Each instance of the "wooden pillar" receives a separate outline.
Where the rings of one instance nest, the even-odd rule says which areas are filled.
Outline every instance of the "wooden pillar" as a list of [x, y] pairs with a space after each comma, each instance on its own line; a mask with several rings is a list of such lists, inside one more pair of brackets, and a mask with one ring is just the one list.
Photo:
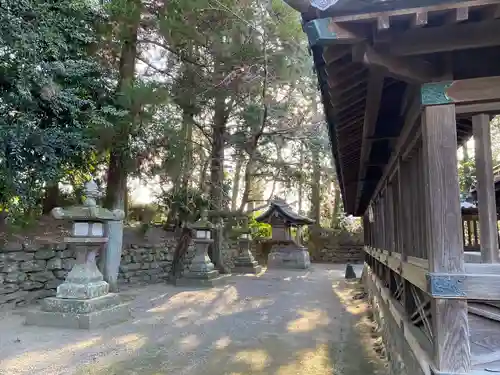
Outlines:
[[494, 184], [492, 155], [491, 151], [490, 120], [489, 115], [483, 114], [472, 116], [473, 131], [475, 147], [475, 156], [477, 183], [477, 188], [479, 215], [479, 228], [481, 252], [482, 263], [498, 263], [499, 259], [498, 238], [496, 208]]
[[[426, 205], [428, 217], [427, 224], [430, 272], [446, 274], [461, 273], [465, 271], [460, 219], [461, 213], [459, 198], [459, 187], [457, 165], [457, 146], [455, 104], [425, 107], [422, 119], [423, 148], [425, 165]], [[471, 358], [467, 309], [467, 301], [456, 299], [433, 299], [432, 306], [434, 361], [437, 371], [448, 373], [468, 373], [471, 369]]]

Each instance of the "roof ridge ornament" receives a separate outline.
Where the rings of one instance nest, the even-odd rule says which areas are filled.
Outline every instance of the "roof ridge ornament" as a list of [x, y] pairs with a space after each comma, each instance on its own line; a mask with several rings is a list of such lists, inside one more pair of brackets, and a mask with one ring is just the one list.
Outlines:
[[337, 3], [339, 1], [337, 0], [310, 0], [311, 2], [311, 6], [320, 10], [320, 11], [324, 11], [326, 10]]

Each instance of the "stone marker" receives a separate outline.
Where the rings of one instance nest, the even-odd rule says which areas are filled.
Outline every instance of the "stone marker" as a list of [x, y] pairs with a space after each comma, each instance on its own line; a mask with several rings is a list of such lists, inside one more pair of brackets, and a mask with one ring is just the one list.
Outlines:
[[65, 209], [61, 208], [54, 208], [52, 214], [55, 219], [70, 220], [73, 224], [71, 237], [65, 238], [65, 242], [74, 246], [76, 253], [76, 262], [71, 269], [63, 283], [57, 287], [56, 297], [50, 297], [43, 300], [39, 310], [29, 311], [26, 315], [26, 324], [34, 325], [81, 329], [90, 329], [123, 321], [129, 318], [130, 314], [127, 305], [122, 303], [118, 295], [109, 293], [109, 284], [103, 280], [103, 276], [96, 265], [95, 259], [98, 252], [107, 241], [104, 227], [107, 221], [114, 220], [123, 220], [124, 212], [120, 210], [110, 211], [98, 206], [95, 199], [98, 195], [98, 190], [94, 180], [85, 184], [84, 190], [85, 198], [82, 206], [76, 206]]
[[239, 231], [239, 236], [238, 240], [239, 244], [239, 252], [238, 256], [234, 260], [234, 266], [233, 271], [237, 273], [248, 273], [259, 274], [262, 270], [262, 268], [254, 258], [250, 250], [251, 236], [251, 231], [248, 225], [248, 219], [245, 217], [242, 227]]
[[345, 279], [356, 279], [357, 277], [355, 272], [351, 264], [347, 264], [345, 274]]
[[230, 275], [220, 275], [218, 271], [215, 268], [208, 255], [208, 246], [214, 242], [211, 238], [211, 231], [212, 225], [207, 219], [206, 212], [203, 212], [199, 221], [193, 224], [192, 228], [195, 232], [195, 237], [193, 241], [195, 245], [195, 254], [188, 271], [182, 277], [175, 279], [175, 285], [180, 286], [206, 286], [210, 287], [221, 284]]

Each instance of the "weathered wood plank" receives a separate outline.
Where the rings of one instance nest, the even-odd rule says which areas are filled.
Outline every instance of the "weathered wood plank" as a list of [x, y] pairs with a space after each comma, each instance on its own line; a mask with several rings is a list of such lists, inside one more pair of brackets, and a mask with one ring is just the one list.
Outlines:
[[415, 13], [412, 19], [411, 24], [412, 27], [422, 27], [428, 24], [428, 12], [426, 11], [420, 11], [416, 13]]
[[483, 114], [472, 116], [475, 151], [476, 174], [479, 216], [479, 224], [480, 228], [479, 232], [480, 238], [482, 261], [486, 263], [498, 263], [499, 259], [499, 250], [497, 221], [493, 166], [491, 147], [491, 141], [489, 115]]
[[431, 82], [439, 79], [439, 75], [433, 65], [422, 59], [418, 58], [407, 58], [394, 56], [378, 51], [365, 44], [363, 45], [358, 45], [353, 52], [353, 61], [362, 62], [369, 66], [375, 66], [383, 68], [387, 71], [388, 74], [401, 80], [409, 82]]
[[456, 114], [481, 114], [483, 113], [496, 114], [500, 113], [500, 102], [487, 102], [485, 103], [462, 104], [458, 103], [456, 106]]
[[324, 59], [326, 65], [328, 65], [336, 61], [350, 53], [350, 48], [347, 46], [332, 46], [334, 45], [327, 47], [324, 48], [323, 53], [323, 61]]
[[478, 78], [454, 81], [448, 81], [424, 84], [421, 88], [421, 102], [423, 106], [448, 104], [455, 103], [465, 103], [481, 101], [496, 100], [500, 100], [500, 77], [484, 77]]
[[[422, 124], [423, 151], [425, 164], [426, 200], [427, 212], [429, 217], [427, 222], [428, 244], [431, 251], [429, 255], [429, 267], [431, 272], [444, 273], [464, 273], [464, 263], [463, 246], [460, 228], [461, 208], [460, 210], [456, 147], [457, 143], [455, 109], [454, 105], [446, 105], [425, 108]], [[467, 373], [471, 368], [471, 357], [467, 311], [467, 301], [453, 300], [433, 299], [432, 306], [434, 349], [434, 362], [438, 371], [449, 372]]]
[[383, 90], [384, 78], [384, 74], [381, 69], [371, 68], [367, 85], [367, 92], [365, 110], [363, 129], [362, 142], [358, 177], [358, 181], [360, 181], [357, 191], [356, 200], [356, 208], [359, 204], [359, 201], [364, 184], [360, 180], [365, 177], [366, 169], [366, 164], [371, 148], [372, 143], [367, 141], [367, 138], [373, 136], [374, 131], [377, 120], [378, 111]]
[[469, 16], [469, 8], [467, 7], [459, 7], [461, 8], [456, 8], [450, 11], [450, 13], [447, 17], [446, 22], [449, 23], [457, 23], [462, 22], [468, 20]]
[[490, 4], [497, 4], [499, 0], [473, 0], [471, 1], [453, 2], [422, 7], [416, 7], [386, 11], [362, 13], [350, 15], [337, 16], [332, 18], [335, 22], [345, 22], [360, 21], [376, 19], [380, 17], [393, 17], [411, 15], [416, 13], [433, 12], [454, 9], [458, 7], [469, 7], [482, 6]]
[[416, 28], [410, 29], [404, 32], [392, 33], [388, 32], [382, 37], [375, 39], [375, 47], [380, 44], [385, 44], [390, 54], [394, 56], [399, 56], [420, 55], [440, 52], [460, 50], [474, 48], [490, 47], [500, 45], [500, 39], [496, 37], [500, 31], [500, 23], [497, 19], [493, 21], [445, 25], [440, 27], [424, 28]]

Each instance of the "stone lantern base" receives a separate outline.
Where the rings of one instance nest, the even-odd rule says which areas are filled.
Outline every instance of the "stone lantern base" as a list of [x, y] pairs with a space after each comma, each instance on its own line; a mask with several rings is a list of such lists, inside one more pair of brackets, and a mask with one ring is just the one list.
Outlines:
[[262, 272], [262, 268], [254, 258], [252, 254], [248, 250], [242, 254], [234, 259], [233, 264], [234, 262], [234, 266], [232, 269], [233, 272], [238, 273], [247, 273], [258, 274]]
[[[68, 275], [64, 283], [58, 286], [56, 296], [44, 299], [39, 310], [30, 311], [26, 315], [26, 325], [33, 325], [80, 329], [90, 329], [113, 324], [127, 320], [130, 316], [128, 306], [122, 303], [118, 295], [109, 293], [109, 284], [103, 280], [103, 276], [95, 264], [95, 255], [99, 246], [94, 245], [76, 246], [77, 256], [77, 262]], [[72, 241], [67, 239], [67, 243]]]
[[79, 299], [47, 298], [42, 301], [41, 309], [27, 312], [26, 317], [26, 324], [31, 325], [78, 329], [93, 329], [114, 324], [125, 321], [130, 317], [130, 312], [128, 306], [122, 302], [118, 295], [109, 293], [103, 296], [90, 299]]
[[268, 256], [268, 268], [277, 268], [300, 269], [308, 269], [311, 263], [309, 253], [307, 249], [294, 243], [291, 243], [287, 245], [274, 245], [271, 250]]
[[182, 277], [175, 280], [175, 285], [178, 286], [206, 287], [213, 287], [223, 285], [227, 280], [230, 275], [220, 275], [217, 270], [212, 270], [212, 271], [200, 273], [196, 272], [189, 272], [185, 273]]

